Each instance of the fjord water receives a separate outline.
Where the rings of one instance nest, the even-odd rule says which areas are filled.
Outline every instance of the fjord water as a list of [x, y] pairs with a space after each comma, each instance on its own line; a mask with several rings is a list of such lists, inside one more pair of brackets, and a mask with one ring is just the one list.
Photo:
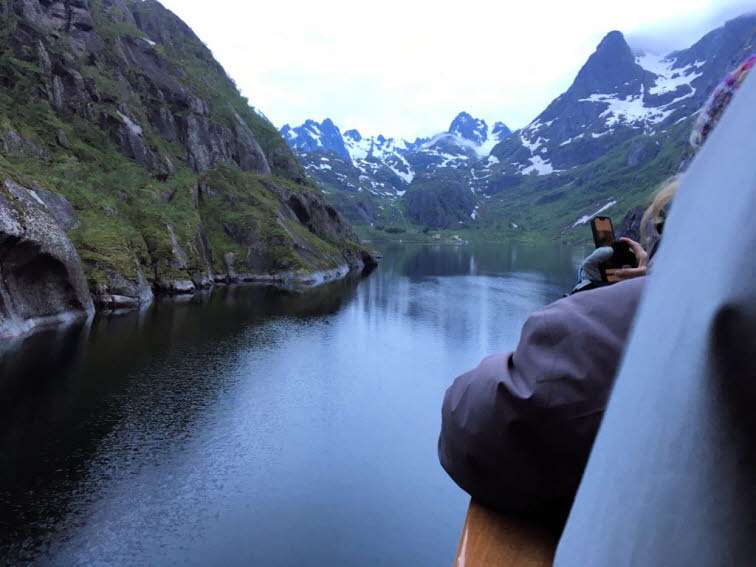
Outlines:
[[161, 301], [142, 312], [97, 318], [92, 324], [44, 331], [20, 343], [5, 345], [0, 368], [0, 555], [9, 563], [68, 565], [325, 565], [428, 566], [451, 565], [468, 499], [445, 475], [436, 459], [442, 393], [456, 375], [476, 365], [483, 355], [513, 347], [527, 313], [560, 297], [574, 282], [574, 268], [583, 251], [561, 247], [489, 246], [389, 246], [382, 265], [368, 277], [332, 283], [315, 289], [282, 291], [263, 287], [224, 289], [185, 302]]

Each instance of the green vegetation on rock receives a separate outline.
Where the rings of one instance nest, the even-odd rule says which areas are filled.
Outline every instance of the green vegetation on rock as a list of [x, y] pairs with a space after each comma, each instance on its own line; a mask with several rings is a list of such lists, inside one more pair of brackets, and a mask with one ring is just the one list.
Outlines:
[[[66, 232], [78, 251], [92, 295], [100, 302], [140, 302], [152, 295], [149, 289], [178, 293], [210, 285], [215, 281], [241, 281], [259, 278], [302, 277], [320, 270], [361, 266], [375, 261], [346, 222], [306, 178], [301, 167], [273, 125], [250, 106], [204, 44], [183, 22], [154, 0], [76, 0], [63, 4], [23, 0], [0, 2], [0, 174], [30, 190], [30, 196], [44, 190], [64, 197], [75, 213], [75, 220]], [[0, 185], [0, 192], [13, 202], [15, 198]], [[50, 209], [49, 201], [38, 199], [40, 208]]]

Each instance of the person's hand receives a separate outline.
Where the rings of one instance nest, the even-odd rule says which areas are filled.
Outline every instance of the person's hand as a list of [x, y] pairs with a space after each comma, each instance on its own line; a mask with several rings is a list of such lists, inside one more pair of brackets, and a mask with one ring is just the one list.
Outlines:
[[638, 267], [617, 269], [613, 274], [619, 281], [622, 281], [647, 275], [648, 254], [639, 243], [629, 238], [624, 237], [619, 240], [626, 242], [629, 245], [632, 252], [638, 261]]

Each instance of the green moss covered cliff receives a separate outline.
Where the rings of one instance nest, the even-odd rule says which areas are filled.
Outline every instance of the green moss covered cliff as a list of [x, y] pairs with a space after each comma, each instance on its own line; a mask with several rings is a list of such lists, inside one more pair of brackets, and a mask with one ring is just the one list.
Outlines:
[[[3, 279], [0, 327], [37, 318], [52, 317], [67, 310], [91, 311], [92, 302], [108, 305], [135, 305], [150, 300], [153, 292], [186, 293], [220, 282], [264, 280], [311, 280], [324, 271], [329, 277], [376, 262], [372, 254], [361, 246], [351, 228], [307, 179], [295, 157], [271, 123], [251, 107], [209, 51], [187, 25], [155, 0], [2, 0], [0, 8], [0, 255], [15, 260], [0, 263]], [[38, 240], [40, 236], [30, 229], [31, 217], [39, 217], [40, 230], [68, 240], [73, 246], [64, 256]], [[13, 284], [34, 260], [38, 265], [28, 293]], [[81, 293], [80, 279], [84, 278], [91, 299]], [[57, 271], [60, 282], [49, 275]]]

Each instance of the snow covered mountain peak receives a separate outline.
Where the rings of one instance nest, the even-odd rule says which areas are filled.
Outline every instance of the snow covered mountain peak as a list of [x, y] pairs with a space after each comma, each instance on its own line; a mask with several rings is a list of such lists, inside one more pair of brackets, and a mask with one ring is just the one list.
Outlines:
[[418, 138], [413, 141], [381, 135], [364, 137], [356, 128], [342, 132], [329, 118], [320, 123], [309, 119], [301, 125], [294, 127], [286, 125], [281, 129], [281, 133], [292, 149], [298, 154], [306, 169], [320, 180], [339, 185], [346, 191], [366, 191], [386, 196], [401, 196], [405, 186], [412, 182], [417, 174], [444, 168], [465, 168], [489, 154], [492, 148], [512, 132], [502, 121], [490, 126], [483, 120], [462, 112], [453, 120], [449, 129], [430, 138]]
[[611, 32], [602, 40], [577, 75], [569, 89], [553, 101], [536, 119], [491, 151], [501, 162], [500, 169], [510, 174], [530, 174], [545, 175], [565, 171], [592, 162], [640, 134], [648, 136], [665, 131], [692, 116], [701, 106], [731, 65], [745, 57], [753, 49], [756, 15], [746, 15], [729, 22], [722, 28], [710, 32], [690, 48], [662, 55], [631, 49], [620, 32]]
[[456, 136], [473, 144], [478, 155], [483, 156], [487, 156], [495, 145], [509, 135], [512, 131], [502, 122], [497, 122], [491, 127], [482, 119], [475, 118], [468, 113], [463, 111], [457, 115], [448, 129], [448, 133]]
[[322, 123], [307, 119], [301, 126], [292, 127], [287, 124], [282, 128], [280, 132], [291, 148], [300, 151], [330, 151], [344, 158], [348, 158], [349, 154], [340, 131], [330, 118], [326, 118]]

